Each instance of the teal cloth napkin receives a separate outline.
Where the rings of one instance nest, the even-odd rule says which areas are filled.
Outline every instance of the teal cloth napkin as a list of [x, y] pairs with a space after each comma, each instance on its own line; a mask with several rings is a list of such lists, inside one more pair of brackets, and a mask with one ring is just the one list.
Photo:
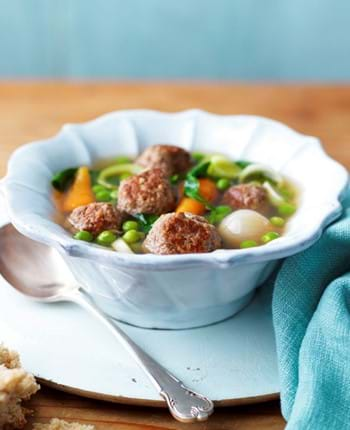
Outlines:
[[275, 280], [272, 306], [281, 384], [281, 398], [282, 412], [288, 423], [286, 429], [291, 430], [333, 430], [350, 429], [350, 188], [343, 202], [343, 216], [326, 229], [321, 239], [309, 249], [285, 260]]

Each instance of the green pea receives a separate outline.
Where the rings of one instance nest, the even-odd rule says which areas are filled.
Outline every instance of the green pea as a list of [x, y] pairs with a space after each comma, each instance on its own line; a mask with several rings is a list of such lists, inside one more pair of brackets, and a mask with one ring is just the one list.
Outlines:
[[270, 223], [275, 226], [278, 227], [283, 227], [285, 223], [285, 220], [283, 218], [276, 216], [274, 216], [270, 218]]
[[117, 236], [111, 231], [107, 230], [102, 232], [97, 236], [96, 241], [97, 243], [103, 246], [110, 246], [117, 238]]
[[258, 245], [256, 241], [252, 240], [246, 240], [240, 243], [240, 248], [243, 249], [254, 247], [256, 247]]
[[225, 178], [220, 178], [216, 183], [217, 188], [221, 191], [224, 191], [230, 187], [230, 182], [229, 180]]
[[278, 213], [283, 216], [290, 216], [294, 214], [296, 210], [296, 206], [290, 203], [285, 202], [285, 203], [280, 204], [278, 207]]
[[119, 176], [120, 180], [121, 181], [127, 179], [132, 176], [132, 174], [128, 172], [125, 172], [123, 173]]
[[90, 242], [93, 240], [93, 236], [90, 232], [82, 230], [83, 231], [79, 231], [73, 235], [74, 239], [83, 241]]
[[128, 232], [126, 231], [133, 230], [138, 230], [139, 226], [139, 225], [136, 221], [128, 220], [129, 221], [125, 221], [122, 226], [123, 231]]
[[265, 244], [280, 237], [280, 234], [272, 231], [265, 234], [261, 237], [261, 241]]
[[132, 249], [134, 253], [143, 253], [143, 249], [142, 244], [141, 242], [135, 242], [137, 243], [130, 244], [130, 248]]
[[173, 185], [177, 183], [179, 180], [179, 175], [177, 174], [175, 174], [171, 176], [170, 179], [171, 184], [173, 184]]
[[116, 190], [112, 190], [110, 193], [110, 196], [111, 200], [117, 200], [118, 198], [118, 189], [114, 189]]
[[108, 191], [104, 186], [97, 184], [92, 187], [92, 191], [96, 194], [103, 191]]
[[95, 194], [97, 202], [109, 202], [111, 199], [111, 195], [109, 191], [107, 190], [103, 190], [98, 192]]
[[124, 233], [124, 235], [122, 236], [125, 242], [129, 244], [135, 243], [139, 241], [144, 238], [144, 233], [138, 231], [134, 229], [131, 229]]
[[279, 192], [286, 200], [291, 199], [294, 197], [294, 193], [292, 189], [288, 188], [288, 186], [284, 185], [285, 186], [280, 186], [278, 189]]
[[114, 163], [121, 164], [125, 164], [130, 163], [133, 161], [127, 156], [118, 156], [120, 157], [116, 157], [114, 161], [116, 162]]

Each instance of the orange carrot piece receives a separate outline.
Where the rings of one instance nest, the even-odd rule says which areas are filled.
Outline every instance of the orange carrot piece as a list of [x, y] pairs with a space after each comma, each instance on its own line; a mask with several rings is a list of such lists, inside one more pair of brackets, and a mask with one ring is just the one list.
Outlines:
[[202, 197], [206, 200], [210, 202], [214, 200], [217, 196], [218, 193], [216, 185], [213, 181], [207, 178], [203, 178], [199, 179], [199, 192]]
[[67, 192], [65, 198], [63, 202], [63, 209], [65, 212], [69, 212], [77, 207], [91, 203], [95, 201], [94, 193], [92, 192], [91, 181], [88, 167], [84, 166], [78, 169], [75, 179], [71, 187]]
[[185, 212], [189, 212], [196, 215], [202, 215], [205, 211], [206, 210], [204, 205], [196, 200], [188, 197], [183, 197], [180, 202], [176, 209], [176, 213]]

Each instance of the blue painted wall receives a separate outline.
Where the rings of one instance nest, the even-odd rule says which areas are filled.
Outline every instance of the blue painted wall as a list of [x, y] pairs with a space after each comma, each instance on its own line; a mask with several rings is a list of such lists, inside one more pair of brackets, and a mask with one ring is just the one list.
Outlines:
[[350, 0], [0, 0], [0, 77], [139, 78], [183, 78], [285, 80], [346, 80], [350, 78]]

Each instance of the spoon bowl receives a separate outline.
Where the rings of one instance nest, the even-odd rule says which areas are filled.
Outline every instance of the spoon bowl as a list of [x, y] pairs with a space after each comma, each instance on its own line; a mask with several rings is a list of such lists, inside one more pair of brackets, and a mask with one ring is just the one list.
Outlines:
[[58, 301], [63, 300], [63, 296], [74, 287], [74, 279], [58, 251], [53, 248], [39, 242], [37, 242], [19, 233], [11, 224], [7, 224], [0, 229], [0, 273], [15, 289], [29, 297], [43, 301]]

